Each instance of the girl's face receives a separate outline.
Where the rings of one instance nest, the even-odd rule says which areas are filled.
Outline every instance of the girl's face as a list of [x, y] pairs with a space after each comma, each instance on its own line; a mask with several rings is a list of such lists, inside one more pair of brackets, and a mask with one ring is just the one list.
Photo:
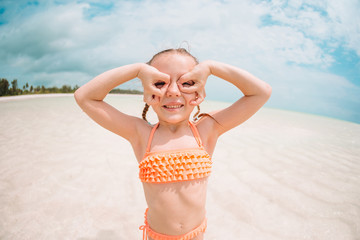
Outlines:
[[[195, 99], [195, 93], [185, 93], [180, 91], [179, 85], [180, 83], [178, 81], [182, 75], [192, 70], [196, 64], [192, 57], [181, 54], [173, 53], [165, 53], [157, 57], [152, 61], [151, 65], [156, 68], [161, 72], [168, 74], [170, 76], [170, 80], [169, 84], [158, 84], [157, 87], [162, 88], [162, 87], [166, 88], [165, 94], [160, 99], [159, 103], [151, 105], [154, 111], [155, 111], [160, 121], [164, 121], [172, 124], [177, 123], [184, 121], [188, 121], [191, 113], [194, 109], [194, 105], [190, 105], [190, 101]], [[183, 83], [184, 86], [188, 84], [193, 84], [191, 83]]]

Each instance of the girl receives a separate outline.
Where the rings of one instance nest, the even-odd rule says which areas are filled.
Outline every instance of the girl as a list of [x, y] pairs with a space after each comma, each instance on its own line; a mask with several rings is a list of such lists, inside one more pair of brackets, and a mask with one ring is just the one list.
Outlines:
[[[143, 231], [143, 239], [202, 240], [206, 227], [205, 204], [208, 177], [211, 172], [211, 156], [214, 150], [217, 140], [220, 135], [244, 122], [262, 107], [271, 95], [271, 87], [266, 83], [243, 70], [223, 63], [209, 60], [199, 63], [196, 58], [184, 49], [169, 49], [158, 53], [147, 63], [135, 63], [110, 70], [101, 74], [80, 88], [75, 93], [75, 99], [84, 112], [100, 125], [128, 140], [131, 144], [139, 165], [139, 177], [142, 182], [148, 207], [145, 213], [145, 224], [139, 228]], [[198, 107], [205, 97], [205, 85], [207, 78], [212, 74], [231, 83], [245, 94], [229, 107], [219, 111], [204, 115], [196, 122], [188, 121], [195, 106]], [[146, 104], [143, 113], [143, 119], [133, 116], [126, 115], [103, 101], [108, 92], [119, 85], [136, 77], [140, 79], [144, 88], [144, 100]], [[155, 112], [159, 121], [155, 126], [151, 126], [146, 120], [146, 113], [150, 105]]]

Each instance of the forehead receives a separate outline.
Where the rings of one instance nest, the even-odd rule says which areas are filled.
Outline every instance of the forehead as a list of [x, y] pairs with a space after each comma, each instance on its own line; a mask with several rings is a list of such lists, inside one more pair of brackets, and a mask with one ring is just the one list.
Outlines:
[[165, 53], [158, 56], [152, 61], [151, 65], [159, 70], [159, 71], [164, 72], [174, 72], [178, 71], [185, 72], [190, 71], [196, 64], [196, 63], [192, 57], [183, 54], [173, 53]]

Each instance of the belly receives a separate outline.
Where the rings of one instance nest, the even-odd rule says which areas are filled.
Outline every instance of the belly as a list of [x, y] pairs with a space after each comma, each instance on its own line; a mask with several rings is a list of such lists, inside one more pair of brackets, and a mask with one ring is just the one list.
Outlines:
[[169, 235], [180, 235], [190, 231], [202, 223], [205, 217], [205, 209], [207, 185], [207, 178], [202, 178], [202, 179], [180, 182], [155, 184], [149, 183], [143, 183], [146, 200], [149, 208], [148, 219], [149, 224], [152, 229], [160, 233], [165, 233]]

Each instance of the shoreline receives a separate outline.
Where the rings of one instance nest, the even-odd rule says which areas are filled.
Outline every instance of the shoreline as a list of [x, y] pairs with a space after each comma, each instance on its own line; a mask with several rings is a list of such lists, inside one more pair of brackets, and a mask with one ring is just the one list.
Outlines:
[[22, 100], [36, 98], [54, 97], [58, 97], [69, 96], [73, 95], [73, 93], [50, 93], [48, 94], [28, 94], [20, 95], [6, 96], [0, 97], [0, 102], [4, 102], [14, 100]]
[[[37, 98], [56, 97], [74, 96], [74, 93], [48, 93], [46, 94], [26, 94], [22, 95], [4, 96], [0, 97], [0, 102], [6, 102], [14, 100], [23, 100]], [[122, 95], [127, 96], [136, 96], [139, 94], [114, 93], [110, 93], [107, 95], [112, 96]]]

